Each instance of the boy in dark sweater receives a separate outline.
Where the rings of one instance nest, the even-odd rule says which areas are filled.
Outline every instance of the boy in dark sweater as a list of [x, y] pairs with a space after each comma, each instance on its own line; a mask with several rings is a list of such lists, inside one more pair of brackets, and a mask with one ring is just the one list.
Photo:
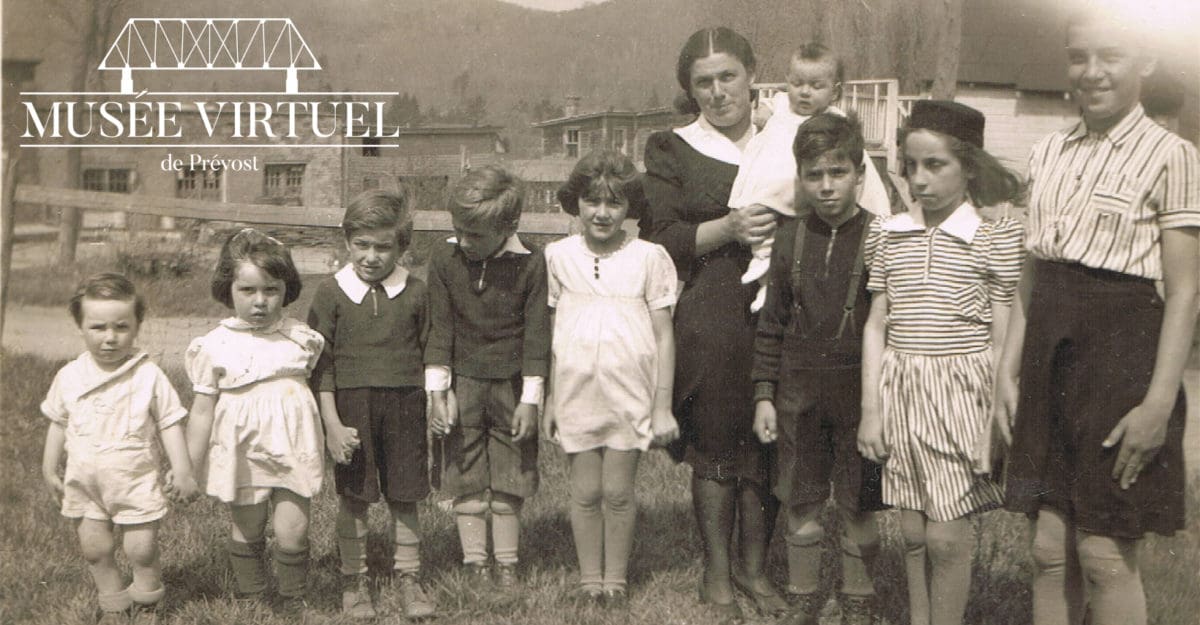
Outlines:
[[519, 181], [500, 167], [490, 166], [471, 171], [456, 185], [449, 204], [456, 238], [432, 250], [429, 273], [431, 330], [425, 353], [426, 388], [431, 394], [431, 426], [436, 436], [445, 436], [443, 490], [454, 496], [454, 508], [467, 572], [484, 583], [493, 579], [487, 552], [487, 515], [490, 511], [496, 582], [501, 587], [515, 587], [519, 529], [518, 513], [524, 499], [534, 494], [538, 486], [536, 424], [549, 362], [550, 332], [545, 261], [540, 250], [527, 248], [516, 235], [523, 200]]
[[879, 538], [874, 511], [882, 509], [879, 465], [869, 462], [858, 453], [856, 439], [861, 410], [861, 335], [869, 310], [866, 271], [879, 230], [871, 215], [856, 204], [856, 191], [862, 180], [863, 138], [854, 121], [827, 113], [816, 115], [800, 126], [793, 144], [798, 170], [797, 189], [798, 218], [781, 223], [772, 254], [767, 298], [758, 323], [752, 377], [755, 382], [755, 432], [764, 443], [778, 442], [775, 493], [787, 509], [788, 592], [794, 607], [784, 622], [797, 625], [815, 625], [823, 602], [818, 595], [823, 532], [819, 516], [832, 490], [846, 530], [842, 538], [842, 610], [845, 623], [870, 623], [874, 590], [869, 568], [878, 551]]
[[417, 503], [429, 494], [422, 356], [427, 328], [427, 285], [396, 264], [411, 240], [413, 224], [403, 196], [391, 192], [369, 191], [356, 196], [348, 206], [342, 222], [350, 263], [318, 286], [308, 318], [309, 325], [325, 337], [325, 347], [310, 380], [318, 396], [328, 450], [336, 464], [334, 474], [339, 503], [336, 526], [342, 573], [346, 578], [342, 609], [353, 618], [370, 618], [376, 615], [368, 592], [366, 550], [368, 505], [382, 497], [388, 502], [394, 529], [394, 568], [398, 574], [400, 598], [408, 619], [432, 616], [436, 607], [417, 579], [420, 570]]

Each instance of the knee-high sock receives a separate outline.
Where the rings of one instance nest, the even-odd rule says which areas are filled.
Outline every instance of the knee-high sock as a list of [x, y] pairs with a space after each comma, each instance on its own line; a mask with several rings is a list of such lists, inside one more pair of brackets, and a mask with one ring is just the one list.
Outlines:
[[260, 540], [252, 543], [244, 543], [230, 538], [227, 545], [238, 594], [245, 595], [257, 595], [265, 591], [267, 584], [267, 576], [262, 558], [265, 550], [265, 541]]
[[497, 564], [509, 566], [515, 565], [518, 561], [520, 527], [518, 514], [522, 503], [521, 498], [503, 493], [494, 493], [491, 503], [492, 519], [492, 535], [494, 555]]
[[779, 509], [779, 501], [763, 486], [747, 480], [738, 484], [738, 521], [741, 564], [748, 575], [755, 577], [765, 575], [768, 548]]
[[604, 569], [603, 584], [606, 589], [625, 589], [628, 565], [633, 542], [637, 511], [634, 484], [639, 456], [639, 451], [628, 451], [606, 450], [604, 454], [603, 474], [604, 520]]
[[693, 506], [705, 550], [705, 582], [711, 584], [716, 583], [728, 585], [730, 577], [730, 548], [735, 514], [736, 484], [731, 481], [720, 481], [703, 479], [694, 475], [692, 480]]
[[820, 588], [820, 577], [823, 530], [820, 525], [815, 525], [815, 531], [806, 531], [788, 532], [785, 539], [788, 561], [788, 585], [785, 591], [790, 594], [815, 594]]
[[421, 568], [420, 559], [419, 520], [416, 504], [391, 504], [393, 529], [394, 570], [402, 574], [418, 574]]
[[603, 579], [603, 566], [605, 531], [605, 520], [601, 510], [602, 498], [602, 456], [598, 449], [570, 455], [570, 503], [569, 514], [580, 570], [580, 582], [584, 587], [599, 589]]
[[289, 552], [275, 546], [272, 553], [275, 564], [279, 596], [291, 598], [302, 597], [306, 593], [309, 555], [309, 549], [305, 548], [299, 551]]
[[931, 566], [930, 587], [930, 625], [961, 625], [969, 595], [971, 576], [973, 529], [968, 519], [957, 519], [949, 522], [928, 521], [926, 525], [926, 547]]
[[454, 507], [456, 515], [456, 521], [463, 553], [463, 564], [481, 565], [487, 563], [487, 520], [485, 515], [488, 505], [482, 495], [473, 495], [456, 500]]

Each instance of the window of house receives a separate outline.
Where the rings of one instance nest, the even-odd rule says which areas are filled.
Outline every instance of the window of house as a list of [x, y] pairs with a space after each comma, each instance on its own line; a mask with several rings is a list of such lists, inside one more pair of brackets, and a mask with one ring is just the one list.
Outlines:
[[572, 128], [565, 131], [564, 143], [565, 143], [567, 157], [578, 157], [580, 152], [579, 146], [580, 138], [580, 132], [578, 128]]
[[127, 168], [87, 168], [82, 173], [82, 186], [84, 190], [123, 193], [129, 193], [131, 188], [132, 170]]
[[623, 128], [614, 129], [613, 142], [613, 149], [620, 151], [623, 154], [628, 154], [628, 148], [626, 140], [626, 130]]
[[556, 203], [555, 193], [554, 189], [547, 188], [543, 192], [543, 199], [546, 205], [550, 206], [554, 206]]
[[196, 168], [190, 168], [182, 171], [176, 181], [176, 197], [180, 198], [217, 200], [221, 199], [222, 176], [220, 171]]
[[364, 137], [362, 140], [362, 156], [367, 157], [378, 157], [380, 149], [379, 147], [381, 143], [379, 137]]
[[264, 195], [269, 198], [300, 198], [302, 194], [303, 183], [305, 168], [305, 164], [267, 164], [264, 168]]

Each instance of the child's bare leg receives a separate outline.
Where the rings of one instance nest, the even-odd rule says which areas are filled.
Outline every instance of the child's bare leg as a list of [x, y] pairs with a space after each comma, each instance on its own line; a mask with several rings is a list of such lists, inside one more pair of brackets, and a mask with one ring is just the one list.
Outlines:
[[523, 503], [523, 499], [514, 495], [493, 491], [490, 507], [492, 514], [492, 534], [494, 554], [496, 563], [501, 566], [515, 566], [518, 561], [519, 535], [520, 529], [518, 515]]
[[1036, 568], [1033, 584], [1033, 621], [1041, 625], [1079, 625], [1082, 621], [1084, 610], [1084, 588], [1080, 570], [1074, 530], [1062, 514], [1049, 508], [1041, 508], [1034, 527], [1032, 553]]
[[455, 498], [454, 509], [463, 555], [463, 561], [464, 565], [485, 566], [487, 562], [487, 524], [486, 513], [488, 509], [488, 504], [485, 491]]
[[271, 500], [274, 508], [272, 523], [275, 535], [275, 543], [272, 555], [276, 565], [278, 592], [282, 597], [295, 598], [303, 596], [306, 590], [309, 555], [308, 533], [310, 500], [286, 489], [275, 489], [272, 493]]
[[267, 584], [266, 572], [263, 565], [262, 558], [265, 547], [265, 531], [268, 508], [268, 502], [264, 501], [256, 504], [230, 506], [231, 520], [231, 535], [228, 548], [238, 594], [242, 596], [257, 596], [265, 591]]
[[788, 560], [788, 585], [785, 591], [789, 594], [807, 596], [814, 595], [819, 589], [822, 541], [824, 536], [824, 530], [819, 521], [824, 502], [794, 505], [787, 508], [787, 533], [785, 538]]
[[971, 575], [973, 532], [970, 520], [963, 518], [942, 522], [928, 520], [925, 527], [926, 547], [932, 573], [929, 580], [930, 596], [930, 625], [961, 625], [969, 595]]
[[766, 575], [767, 552], [778, 514], [779, 502], [765, 486], [748, 480], [742, 480], [738, 486], [738, 519], [740, 562], [751, 586], [757, 594], [775, 594], [776, 592]]
[[602, 487], [604, 503], [604, 569], [603, 584], [606, 590], [624, 590], [626, 586], [628, 562], [632, 546], [637, 514], [634, 485], [640, 454], [638, 450], [622, 451], [607, 449], [603, 451], [603, 470]]
[[392, 525], [394, 557], [394, 570], [401, 575], [418, 575], [421, 569], [420, 554], [419, 522], [417, 506], [415, 502], [388, 502]]
[[602, 497], [603, 455], [599, 449], [569, 454], [570, 470], [570, 505], [569, 514], [580, 570], [580, 583], [582, 588], [588, 591], [599, 592], [602, 585], [605, 530], [605, 521], [602, 511]]
[[880, 540], [876, 514], [872, 512], [853, 512], [843, 511], [844, 536], [842, 542], [842, 567], [843, 571], [842, 592], [846, 595], [866, 596], [873, 595], [875, 591], [874, 582], [875, 563], [879, 552]]
[[901, 510], [901, 530], [905, 546], [905, 567], [908, 585], [911, 625], [930, 625], [930, 598], [926, 552], [926, 520], [923, 512], [911, 510]]
[[1076, 530], [1075, 537], [1082, 575], [1087, 584], [1092, 625], [1145, 625], [1147, 621], [1145, 597], [1138, 562], [1138, 549], [1140, 541], [1101, 536]]
[[130, 598], [138, 604], [149, 605], [158, 603], [166, 592], [162, 582], [161, 567], [157, 539], [158, 521], [147, 523], [123, 526], [123, 549], [131, 565], [133, 579], [129, 589]]
[[368, 503], [344, 496], [340, 496], [335, 524], [340, 561], [340, 572], [344, 575], [358, 575], [367, 573], [366, 547], [368, 530]]
[[131, 603], [122, 575], [116, 564], [114, 555], [115, 545], [112, 522], [83, 518], [76, 523], [76, 530], [80, 541], [81, 551], [96, 585], [101, 609], [107, 612], [118, 612], [129, 608]]

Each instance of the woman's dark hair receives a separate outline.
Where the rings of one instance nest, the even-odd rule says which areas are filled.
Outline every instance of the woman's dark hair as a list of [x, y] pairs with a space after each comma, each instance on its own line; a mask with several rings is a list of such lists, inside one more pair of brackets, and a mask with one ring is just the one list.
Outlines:
[[690, 93], [692, 67], [696, 60], [718, 53], [727, 53], [740, 61], [749, 74], [756, 71], [756, 61], [751, 45], [743, 36], [725, 26], [698, 30], [689, 37], [680, 52], [677, 63], [677, 79], [683, 93], [674, 100], [675, 107], [681, 114], [699, 114], [699, 106]]
[[132, 282], [124, 274], [110, 272], [91, 275], [79, 284], [69, 301], [68, 308], [77, 325], [82, 325], [82, 304], [84, 299], [101, 300], [126, 301], [133, 303], [136, 321], [140, 324], [144, 319], [146, 307], [143, 299], [137, 292]]
[[[964, 172], [968, 176], [967, 189], [971, 201], [978, 207], [994, 206], [1003, 202], [1010, 202], [1018, 205], [1023, 203], [1025, 188], [1020, 178], [984, 149], [945, 133], [926, 128], [902, 129], [899, 141], [902, 152], [907, 136], [913, 132], [920, 131], [928, 132], [944, 140], [950, 151], [959, 161]], [[907, 178], [907, 166], [902, 160], [902, 175]]]
[[285, 283], [284, 307], [295, 301], [300, 293], [302, 285], [299, 274], [288, 249], [283, 243], [255, 229], [245, 228], [231, 236], [222, 246], [211, 284], [211, 290], [213, 298], [229, 308], [233, 308], [232, 287], [239, 265], [243, 262], [250, 262], [270, 276]]
[[597, 150], [589, 153], [579, 160], [567, 180], [557, 191], [557, 198], [564, 212], [577, 216], [579, 212], [578, 200], [618, 200], [628, 205], [627, 218], [639, 218], [645, 214], [648, 208], [642, 185], [642, 176], [628, 156], [613, 150]]

